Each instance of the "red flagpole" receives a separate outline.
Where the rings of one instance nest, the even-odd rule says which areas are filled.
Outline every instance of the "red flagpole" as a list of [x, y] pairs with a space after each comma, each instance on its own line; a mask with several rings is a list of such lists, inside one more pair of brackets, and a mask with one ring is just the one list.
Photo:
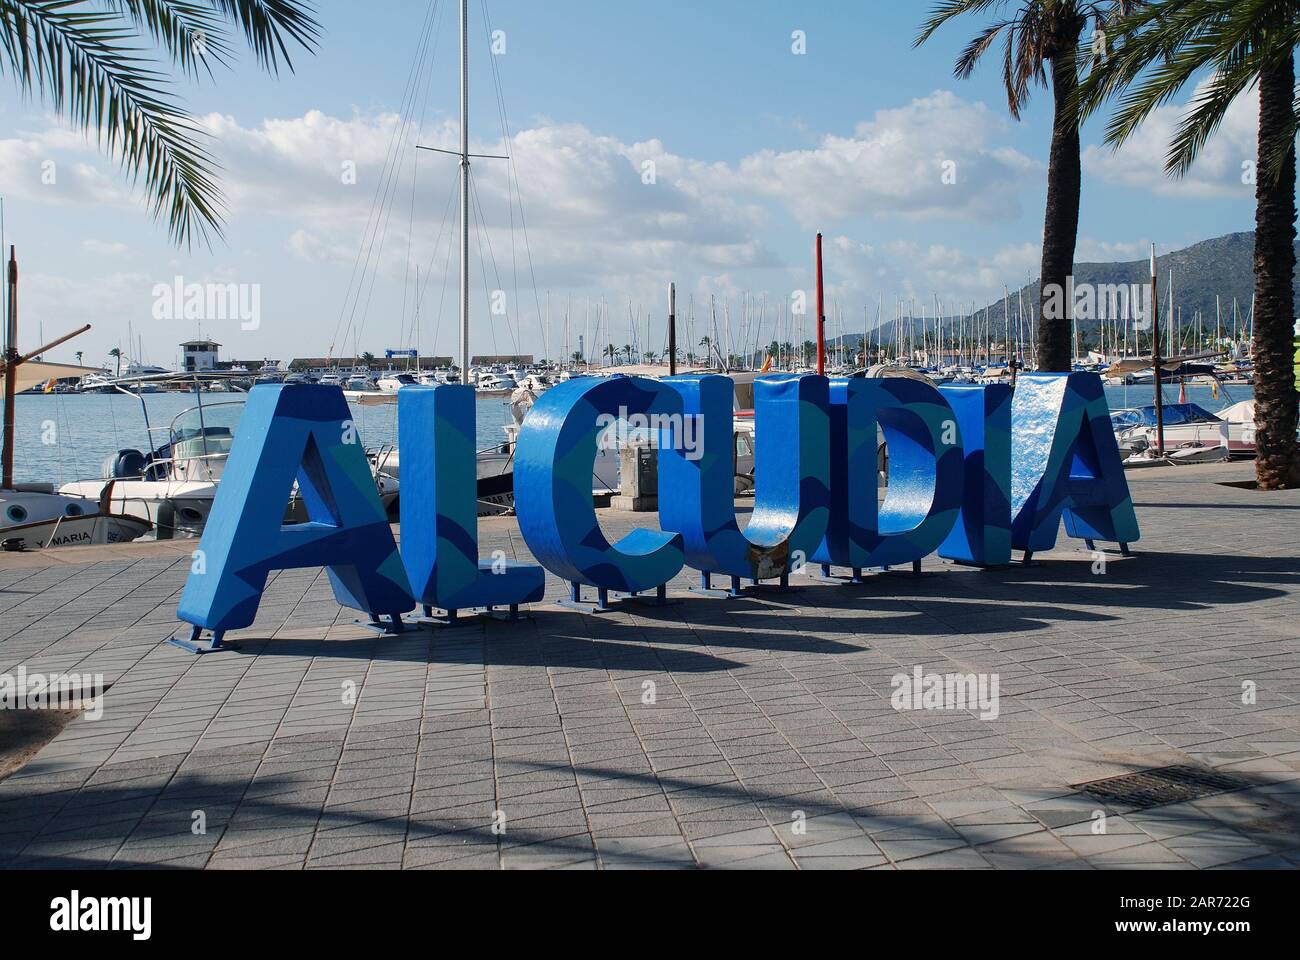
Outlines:
[[824, 325], [825, 320], [824, 307], [823, 273], [822, 258], [822, 233], [817, 233], [816, 238], [815, 258], [816, 262], [816, 301], [817, 323], [817, 375], [825, 375], [825, 358]]

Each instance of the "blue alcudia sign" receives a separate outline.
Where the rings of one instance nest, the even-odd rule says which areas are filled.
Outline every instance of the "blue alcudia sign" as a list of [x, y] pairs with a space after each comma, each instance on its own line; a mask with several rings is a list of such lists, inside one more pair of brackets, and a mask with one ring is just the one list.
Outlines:
[[[1099, 378], [1093, 374], [1023, 374], [1014, 392], [1002, 385], [936, 387], [918, 380], [775, 375], [755, 380], [756, 494], [751, 518], [742, 530], [734, 511], [732, 382], [724, 376], [574, 378], [543, 393], [523, 423], [514, 455], [514, 489], [520, 532], [536, 564], [478, 556], [474, 391], [459, 385], [402, 388], [398, 401], [403, 480], [400, 554], [378, 497], [361, 441], [338, 387], [265, 385], [253, 388], [178, 610], [180, 619], [218, 634], [252, 624], [269, 573], [296, 567], [326, 566], [339, 603], [370, 615], [398, 617], [418, 605], [449, 610], [517, 605], [542, 599], [545, 569], [569, 583], [575, 597], [581, 586], [632, 594], [661, 589], [685, 567], [738, 579], [783, 579], [806, 563], [860, 570], [918, 561], [931, 553], [980, 567], [1006, 564], [1013, 549], [1030, 553], [1052, 548], [1063, 523], [1069, 537], [1125, 543], [1138, 541], [1139, 531]], [[602, 531], [593, 505], [591, 477], [599, 443], [609, 443], [617, 423], [623, 441], [653, 443], [659, 450], [659, 529], [638, 528], [612, 543]], [[891, 460], [884, 502], [877, 497], [876, 430], [884, 435]], [[310, 521], [286, 527], [283, 508], [296, 484]]]

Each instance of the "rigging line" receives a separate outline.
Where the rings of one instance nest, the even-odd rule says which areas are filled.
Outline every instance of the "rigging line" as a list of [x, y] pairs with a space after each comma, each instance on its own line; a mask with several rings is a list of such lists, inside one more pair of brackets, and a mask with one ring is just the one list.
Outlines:
[[[370, 235], [362, 275], [358, 285], [347, 329], [351, 332], [355, 331], [355, 340], [359, 340], [364, 329], [382, 261], [382, 255], [393, 210], [392, 199], [397, 192], [401, 166], [402, 147], [413, 123], [408, 119], [402, 119], [395, 133], [397, 144], [395, 148], [391, 147], [381, 177], [383, 188], [381, 206], [381, 213], [377, 215], [374, 228]], [[401, 117], [414, 113], [414, 103], [426, 65], [432, 71], [433, 55], [419, 58], [419, 68], [409, 89], [409, 95], [404, 97]], [[357, 320], [357, 309], [361, 304], [361, 296], [366, 284], [366, 276], [370, 275], [370, 284], [359, 324]], [[374, 270], [371, 274], [371, 260], [374, 259]]]
[[[455, 245], [452, 232], [447, 231], [447, 253], [442, 274], [443, 280], [439, 285], [440, 292], [433, 339], [434, 347], [436, 352], [448, 283], [446, 279], [450, 274], [451, 255]], [[452, 186], [440, 229], [431, 253], [428, 271], [422, 290], [428, 288], [429, 278], [433, 272], [434, 259], [442, 243], [442, 237], [450, 217], [451, 206], [459, 195], [459, 187], [458, 178], [452, 178]], [[453, 218], [458, 222], [459, 216]]]
[[442, 247], [442, 235], [447, 233], [447, 261], [442, 266], [442, 281], [437, 288], [443, 292], [438, 298], [438, 315], [433, 324], [433, 350], [438, 351], [438, 330], [442, 330], [442, 306], [447, 294], [447, 277], [451, 270], [451, 257], [452, 235], [447, 229], [447, 221], [453, 219], [459, 222], [460, 216], [452, 217], [451, 208], [460, 192], [460, 184], [456, 178], [452, 178], [451, 189], [447, 191], [447, 204], [442, 210], [442, 220], [438, 226], [438, 233], [429, 252], [429, 264], [417, 291], [417, 302], [423, 304], [434, 275], [434, 265], [437, 261], [438, 252]]
[[[500, 290], [500, 270], [497, 264], [497, 257], [491, 245], [491, 234], [487, 228], [487, 221], [473, 172], [469, 176], [469, 195], [473, 200], [474, 210], [477, 214], [477, 220], [482, 229], [478, 233], [478, 256], [482, 257], [482, 245], [487, 242], [487, 258], [491, 259], [491, 269], [493, 269], [493, 276], [497, 282], [495, 289]], [[510, 311], [506, 310], [506, 331], [510, 336], [511, 345], [516, 355], [519, 355], [519, 340], [511, 328], [510, 321]], [[489, 313], [487, 323], [493, 332], [493, 350], [497, 350], [497, 334], [491, 315], [489, 302]], [[484, 265], [484, 284], [485, 290], [487, 285], [486, 268], [486, 261], [482, 261]]]
[[[506, 185], [507, 189], [507, 204], [510, 228], [510, 238], [512, 269], [512, 284], [513, 302], [518, 308], [515, 322], [517, 327], [522, 319], [522, 311], [518, 293], [518, 261], [515, 234], [514, 197], [518, 186], [507, 165]], [[502, 133], [507, 159], [512, 149], [509, 139], [503, 111], [503, 96], [495, 52], [491, 49], [492, 33], [485, 0], [481, 5], [484, 27], [489, 50], [489, 62], [494, 82], [494, 89], [499, 118], [502, 122]], [[540, 304], [538, 304], [538, 326], [541, 326]], [[512, 335], [518, 353], [518, 335]]]
[[[486, 259], [483, 254], [482, 241], [482, 232], [476, 230], [476, 238], [479, 254], [479, 260], [484, 292], [488, 294], [486, 271]], [[493, 353], [497, 354], [498, 349], [495, 333], [495, 327], [491, 320], [490, 302], [489, 304], [488, 327], [492, 342]], [[475, 196], [471, 185], [471, 199]], [[472, 185], [472, 172], [470, 178]]]
[[[382, 178], [377, 181], [366, 223], [353, 265], [351, 274], [340, 307], [340, 311], [331, 340], [330, 349], [331, 356], [339, 338], [339, 331], [343, 323], [344, 316], [347, 312], [348, 301], [352, 299], [352, 290], [361, 258], [362, 248], [365, 244], [365, 236], [370, 232], [370, 223], [375, 214], [382, 184]], [[407, 90], [412, 89], [417, 65], [423, 62], [434, 17], [438, 7], [438, 0], [432, 0], [417, 45], [415, 58], [412, 63], [407, 80]], [[394, 129], [387, 149], [391, 155], [398, 130]], [[406, 104], [407, 94], [404, 90], [402, 104]]]
[[[480, 192], [477, 187], [475, 176], [471, 170], [470, 180], [471, 184], [471, 197], [476, 210], [478, 220], [482, 228], [479, 238], [480, 251], [484, 240], [487, 244], [488, 254], [492, 262], [494, 276], [497, 286], [493, 289], [502, 290], [500, 275], [484, 213], [482, 208]], [[516, 354], [519, 354], [518, 340], [513, 331], [509, 319], [509, 311], [507, 310], [506, 330], [511, 336], [511, 342]], [[486, 288], [486, 276], [484, 282]]]
[[[392, 213], [392, 206], [387, 200], [394, 190], [390, 189], [385, 194], [385, 210], [381, 226], [372, 239], [366, 259], [367, 268], [366, 273], [370, 279], [364, 306], [361, 311], [360, 319], [355, 328], [356, 335], [359, 339], [363, 332], [381, 268], [383, 250], [387, 240], [389, 223]], [[353, 320], [356, 316], [356, 307], [360, 305], [361, 290], [365, 287], [365, 275], [363, 275], [353, 313]], [[373, 254], [374, 266], [373, 272], [368, 268]], [[393, 177], [390, 182], [390, 188], [395, 186], [397, 178]], [[351, 322], [348, 329], [352, 329]]]
[[[358, 339], [365, 327], [381, 267], [383, 250], [387, 240], [389, 223], [393, 212], [393, 205], [389, 200], [396, 195], [401, 167], [401, 155], [400, 144], [406, 144], [407, 131], [412, 127], [412, 121], [406, 120], [401, 123], [402, 136], [398, 150], [394, 152], [391, 166], [386, 164], [388, 174], [384, 194], [382, 227], [378, 226], [371, 239], [366, 259], [366, 273], [370, 273], [370, 283], [360, 321], [355, 327]], [[361, 288], [365, 286], [365, 274], [363, 274], [353, 311], [352, 320], [356, 319], [356, 307], [360, 305]], [[375, 264], [373, 274], [369, 270], [372, 252]], [[423, 74], [423, 66], [416, 80], [416, 90], [419, 86], [419, 76]], [[413, 113], [414, 98], [413, 94], [410, 108]], [[429, 57], [429, 69], [432, 70], [432, 57]], [[376, 240], [379, 246], [375, 250]], [[349, 329], [353, 326], [350, 320]]]
[[[440, 330], [443, 311], [448, 285], [445, 281], [451, 270], [450, 266], [452, 253], [455, 248], [452, 235], [448, 233], [447, 254], [444, 264], [444, 282], [439, 286], [440, 292], [437, 317], [435, 322], [434, 341], [436, 347], [438, 334]], [[454, 365], [454, 356], [455, 350], [453, 344], [453, 360], [452, 365]], [[458, 188], [453, 196], [459, 192]]]
[[[408, 210], [408, 226], [406, 258], [402, 289], [402, 299], [399, 316], [402, 320], [400, 325], [402, 344], [406, 343], [406, 331], [405, 327], [408, 295], [410, 284], [411, 265], [414, 228], [416, 192], [418, 181], [419, 152], [415, 150], [415, 155], [412, 162], [412, 174], [410, 196]], [[418, 303], [418, 290], [415, 294], [417, 305]], [[416, 321], [412, 318], [412, 331]], [[418, 305], [414, 314], [418, 317]]]
[[[386, 158], [380, 181], [381, 198], [373, 220], [367, 224], [368, 240], [363, 237], [362, 246], [364, 253], [360, 275], [357, 280], [355, 292], [349, 291], [352, 303], [344, 336], [352, 334], [355, 342], [361, 336], [368, 313], [369, 297], [358, 324], [357, 312], [367, 285], [366, 280], [370, 277], [370, 294], [373, 295], [374, 282], [379, 270], [379, 262], [392, 213], [392, 199], [397, 187], [400, 162], [400, 147]], [[394, 135], [399, 144], [404, 142], [409, 121], [401, 121]], [[407, 109], [405, 101], [402, 108]]]
[[[407, 252], [405, 274], [403, 284], [402, 318], [403, 334], [402, 346], [409, 343], [405, 330], [406, 305], [414, 241], [416, 204], [420, 151], [412, 150], [412, 176], [408, 219]], [[430, 63], [415, 131], [417, 143], [423, 129], [432, 92], [434, 74]], [[419, 289], [418, 268], [417, 264], [417, 276], [411, 292], [414, 300], [414, 313], [411, 319], [410, 337], [414, 340], [417, 348], [417, 359], [420, 337], [418, 328], [419, 320], [419, 306], [422, 299]]]
[[[432, 246], [424, 278], [420, 284], [419, 301], [423, 302], [430, 284], [435, 273], [434, 267], [442, 244], [442, 238], [449, 222], [459, 222], [459, 215], [452, 216], [452, 208], [459, 194], [459, 187], [458, 178], [451, 178], [451, 185], [436, 239]], [[449, 274], [449, 267], [444, 264], [443, 279], [440, 284], [445, 294], [446, 279]], [[448, 242], [451, 243], [451, 235], [448, 233]]]
[[[534, 296], [537, 315], [541, 318], [541, 307], [535, 270], [520, 189], [517, 166], [514, 156], [513, 143], [499, 70], [494, 56], [491, 61], [492, 70], [508, 157], [508, 163], [515, 188], [515, 196], [520, 216], [520, 223]], [[487, 7], [487, 0], [482, 0], [483, 11], [486, 25], [491, 35], [490, 16]]]

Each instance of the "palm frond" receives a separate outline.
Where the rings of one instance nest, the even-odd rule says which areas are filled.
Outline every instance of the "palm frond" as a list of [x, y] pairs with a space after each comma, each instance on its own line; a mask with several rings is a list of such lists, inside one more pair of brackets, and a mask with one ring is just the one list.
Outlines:
[[1166, 162], [1166, 171], [1177, 176], [1184, 176], [1193, 164], [1201, 149], [1221, 124], [1232, 102], [1243, 92], [1254, 86], [1259, 70], [1251, 57], [1239, 62], [1235, 69], [1216, 72], [1207, 85], [1193, 99], [1190, 110], [1182, 119], [1170, 147]]
[[1008, 25], [1006, 21], [994, 23], [974, 38], [960, 54], [954, 68], [954, 75], [960, 79], [969, 79], [979, 60], [997, 38], [1004, 28]]
[[216, 180], [216, 164], [206, 151], [206, 135], [167, 89], [173, 76], [159, 68], [160, 54], [187, 76], [211, 75], [213, 63], [228, 65], [233, 53], [228, 24], [235, 23], [261, 67], [276, 75], [282, 64], [292, 71], [291, 45], [314, 51], [321, 31], [308, 0], [0, 0], [0, 74], [9, 73], [23, 94], [37, 97], [93, 136], [103, 151], [121, 163], [132, 183], [145, 189], [154, 216], [166, 220], [173, 242], [191, 247], [196, 239], [206, 244], [222, 234], [223, 201]]
[[136, 27], [137, 31], [151, 36], [181, 70], [190, 76], [197, 76], [201, 67], [210, 77], [209, 57], [222, 65], [228, 63], [232, 52], [225, 31], [224, 21], [209, 3], [184, 0], [105, 0], [107, 6]]
[[153, 215], [166, 218], [173, 242], [186, 245], [220, 235], [220, 195], [213, 176], [214, 165], [204, 150], [201, 133], [163, 89], [167, 76], [153, 69], [144, 51], [133, 43], [136, 37], [112, 12], [86, 10], [84, 4], [58, 0], [27, 2], [0, 0], [0, 50], [22, 89], [37, 92], [53, 109], [93, 134], [103, 150], [123, 164], [133, 184], [141, 182], [150, 196]]
[[[1294, 0], [1165, 0], [1137, 8], [1117, 23], [1120, 40], [1114, 53], [1085, 80], [1078, 93], [1079, 110], [1086, 117], [1106, 99], [1124, 91], [1107, 126], [1107, 142], [1118, 149], [1154, 110], [1167, 103], [1208, 70], [1210, 79], [1194, 96], [1170, 146], [1165, 168], [1173, 175], [1184, 175], [1220, 124], [1233, 100], [1253, 87], [1261, 72], [1276, 64], [1280, 58], [1292, 57], [1300, 35], [1300, 14]], [[1259, 157], [1260, 164], [1276, 175], [1286, 157]], [[1297, 125], [1293, 121], [1287, 142], [1293, 141]]]
[[[1098, 20], [1116, 10], [1125, 10], [1144, 0], [1015, 0], [1016, 9], [1010, 17], [987, 24], [963, 49], [955, 62], [954, 73], [960, 80], [969, 78], [981, 58], [1000, 37], [1003, 42], [1001, 72], [1010, 114], [1018, 120], [1034, 85], [1047, 86], [1047, 63], [1063, 57], [1073, 57], [1078, 36], [1090, 17]], [[927, 41], [940, 27], [959, 16], [1001, 10], [1012, 0], [941, 0], [932, 9], [913, 45], [919, 45]]]
[[280, 61], [292, 72], [288, 41], [294, 42], [309, 52], [315, 50], [321, 33], [320, 26], [303, 3], [298, 0], [210, 0], [211, 4], [240, 26], [260, 65], [269, 72], [278, 74]]
[[919, 46], [926, 42], [937, 30], [950, 20], [958, 16], [969, 13], [978, 13], [1004, 4], [1007, 0], [942, 0], [936, 4], [927, 20], [923, 23], [921, 31], [913, 42], [913, 46]]

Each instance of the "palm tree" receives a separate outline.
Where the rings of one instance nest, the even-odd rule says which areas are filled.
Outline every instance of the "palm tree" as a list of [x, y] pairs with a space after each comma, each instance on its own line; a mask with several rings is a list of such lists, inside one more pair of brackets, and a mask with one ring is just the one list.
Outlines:
[[574, 351], [571, 355], [572, 361], [576, 363], [580, 363], [584, 360], [583, 355], [580, 351]]
[[291, 72], [290, 43], [314, 51], [320, 31], [309, 0], [0, 0], [0, 73], [12, 74], [22, 95], [35, 97], [76, 125], [93, 134], [103, 150], [121, 163], [130, 178], [144, 183], [154, 217], [166, 217], [172, 241], [189, 246], [196, 237], [205, 243], [221, 235], [222, 199], [215, 177], [215, 163], [206, 150], [204, 133], [170, 90], [169, 64], [188, 81], [212, 76], [212, 65], [228, 66], [234, 53], [230, 32], [241, 32], [262, 68], [277, 75], [282, 62]]
[[1087, 79], [1078, 94], [1084, 116], [1112, 94], [1124, 90], [1107, 130], [1107, 142], [1120, 146], [1156, 107], [1171, 100], [1193, 77], [1210, 76], [1196, 94], [1169, 147], [1165, 170], [1176, 177], [1186, 173], [1237, 97], [1258, 87], [1259, 113], [1254, 251], [1255, 307], [1254, 329], [1257, 483], [1262, 490], [1300, 487], [1300, 454], [1296, 445], [1297, 399], [1293, 354], [1296, 208], [1296, 135], [1300, 120], [1296, 110], [1294, 50], [1300, 42], [1300, 12], [1294, 3], [1271, 0], [1165, 0], [1130, 14], [1118, 24], [1119, 41], [1113, 54]]
[[122, 351], [118, 348], [114, 347], [109, 352], [109, 357], [115, 359], [116, 363], [115, 377], [120, 378], [120, 370], [122, 355]]
[[[1034, 84], [1048, 87], [1047, 67], [1050, 63], [1054, 116], [1047, 179], [1047, 192], [1040, 274], [1040, 322], [1038, 330], [1038, 369], [1049, 371], [1071, 370], [1071, 318], [1073, 305], [1066, 302], [1063, 316], [1053, 316], [1062, 300], [1051, 296], [1052, 291], [1064, 291], [1073, 270], [1081, 193], [1081, 155], [1076, 91], [1079, 77], [1078, 51], [1083, 32], [1090, 20], [1099, 32], [1112, 19], [1142, 5], [1140, 0], [1016, 0], [1016, 9], [1008, 19], [998, 19], [970, 41], [956, 61], [954, 72], [959, 79], [969, 79], [981, 57], [1002, 36], [1005, 40], [1002, 62], [1002, 79], [1011, 116], [1018, 121]], [[944, 24], [960, 15], [1002, 11], [1009, 0], [942, 0], [933, 9], [914, 45], [924, 43]]]

